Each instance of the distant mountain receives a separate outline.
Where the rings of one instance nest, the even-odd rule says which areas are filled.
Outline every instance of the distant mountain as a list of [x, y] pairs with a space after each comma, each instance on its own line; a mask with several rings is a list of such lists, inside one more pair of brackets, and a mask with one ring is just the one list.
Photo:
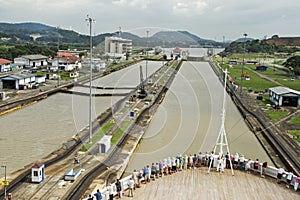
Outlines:
[[[59, 42], [61, 44], [83, 44], [87, 46], [89, 43], [89, 36], [80, 34], [76, 32], [71, 30], [67, 30], [38, 23], [33, 23], [30, 22], [26, 23], [0, 23], [0, 38], [5, 38], [5, 41], [33, 42], [34, 37], [36, 42], [48, 43], [50, 42], [55, 43]], [[106, 36], [120, 36], [125, 39], [129, 39], [133, 41], [133, 46], [146, 46], [153, 47], [157, 46], [172, 47], [176, 46], [180, 47], [201, 46], [221, 46], [222, 44], [216, 41], [203, 39], [197, 36], [186, 31], [161, 31], [148, 38], [144, 37], [140, 37], [136, 35], [126, 32], [118, 33], [120, 32], [100, 34], [96, 36], [93, 36], [93, 45], [103, 44]]]

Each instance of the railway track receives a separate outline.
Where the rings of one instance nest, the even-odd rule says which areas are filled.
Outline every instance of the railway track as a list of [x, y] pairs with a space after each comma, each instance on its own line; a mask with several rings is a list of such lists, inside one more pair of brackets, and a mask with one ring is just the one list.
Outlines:
[[[86, 141], [89, 137], [89, 132], [87, 128], [83, 130], [79, 139], [73, 141], [74, 144], [70, 146], [63, 152], [58, 153], [56, 157], [48, 161], [44, 162], [46, 168], [56, 164], [61, 161], [69, 158], [73, 158], [74, 152], [77, 152], [82, 144], [82, 141]], [[107, 166], [110, 164], [116, 164], [118, 156], [115, 155], [123, 156], [119, 151], [123, 144], [124, 145], [129, 136], [128, 131], [127, 134], [123, 135], [120, 141], [115, 149], [112, 154], [105, 159], [98, 167], [90, 171], [100, 172], [98, 171], [104, 172], [103, 171], [107, 170]], [[21, 188], [26, 183], [30, 182], [31, 169], [28, 169], [11, 181], [9, 187], [7, 187], [7, 193], [13, 193]], [[44, 194], [45, 197], [50, 196], [51, 192], [56, 184], [57, 185], [59, 181], [62, 177], [62, 171], [58, 171], [52, 175], [49, 179], [44, 185], [46, 185], [52, 181], [53, 182], [52, 186], [48, 186], [48, 190]], [[112, 112], [120, 107], [120, 102], [117, 102], [115, 108], [110, 109], [111, 113], [103, 118], [100, 117], [93, 122], [93, 132], [99, 128], [103, 124], [112, 116]], [[29, 194], [27, 199], [34, 199], [39, 192], [43, 190], [42, 184], [35, 192], [37, 194], [31, 195]], [[93, 180], [93, 175], [86, 177], [85, 175], [82, 179], [89, 180]], [[4, 190], [0, 190], [0, 198], [4, 198]], [[134, 125], [134, 124], [127, 129], [132, 130]], [[55, 175], [58, 175], [59, 178], [54, 179]], [[140, 107], [145, 104], [140, 103]], [[62, 169], [66, 170], [65, 165]], [[139, 116], [136, 121], [140, 120]], [[145, 111], [143, 110], [141, 114]], [[114, 129], [117, 130], [117, 128]], [[25, 198], [20, 198], [23, 199]]]
[[[263, 135], [266, 140], [276, 153], [278, 158], [279, 157], [289, 171], [294, 171], [299, 177], [300, 173], [300, 146], [291, 138], [285, 133], [280, 130], [274, 125], [269, 123], [267, 124], [262, 118], [263, 113], [259, 114], [252, 111], [241, 99], [229, 85], [227, 85], [227, 90], [236, 105], [244, 118], [251, 116], [256, 122], [253, 123], [250, 128], [257, 126], [256, 123], [258, 124], [260, 131]], [[212, 68], [223, 84], [223, 77], [216, 68], [213, 63], [209, 62]], [[279, 163], [274, 162], [277, 168]], [[274, 161], [274, 159], [270, 158]]]

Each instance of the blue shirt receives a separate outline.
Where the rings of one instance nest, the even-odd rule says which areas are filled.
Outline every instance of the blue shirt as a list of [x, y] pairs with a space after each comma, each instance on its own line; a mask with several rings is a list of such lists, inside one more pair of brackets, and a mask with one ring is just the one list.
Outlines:
[[93, 195], [95, 196], [97, 200], [102, 200], [102, 196], [100, 192], [98, 192]]

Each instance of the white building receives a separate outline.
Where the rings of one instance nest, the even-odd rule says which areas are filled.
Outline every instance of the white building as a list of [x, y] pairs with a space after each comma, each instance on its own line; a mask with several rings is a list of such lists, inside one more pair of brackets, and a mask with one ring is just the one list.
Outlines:
[[6, 59], [0, 58], [0, 72], [4, 72], [11, 71], [11, 65], [12, 61]]
[[26, 55], [18, 57], [14, 59], [14, 64], [20, 67], [27, 68], [36, 68], [44, 66], [47, 66], [47, 63], [48, 57], [38, 54], [34, 55]]
[[16, 90], [23, 89], [31, 88], [34, 87], [32, 86], [37, 84], [35, 75], [30, 73], [24, 72], [18, 72], [20, 73], [16, 73], [8, 75], [2, 78], [1, 78], [3, 90], [4, 88], [9, 89], [18, 89]]
[[111, 56], [116, 56], [120, 57], [121, 56], [125, 53], [127, 52], [131, 52], [132, 48], [132, 40], [126, 39], [124, 39], [120, 37], [105, 37], [105, 53], [109, 54]]
[[278, 107], [283, 106], [300, 106], [300, 92], [286, 87], [279, 86], [277, 87], [269, 88], [269, 91], [270, 101], [274, 103], [274, 105]]

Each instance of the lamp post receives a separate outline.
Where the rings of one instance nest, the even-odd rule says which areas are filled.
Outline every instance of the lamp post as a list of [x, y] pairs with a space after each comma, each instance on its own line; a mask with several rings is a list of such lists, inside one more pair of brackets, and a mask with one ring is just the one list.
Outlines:
[[5, 175], [3, 184], [4, 186], [4, 198], [5, 200], [7, 196], [6, 192], [7, 194], [6, 188], [7, 184], [6, 177], [6, 166], [0, 166], [3, 167], [5, 170]]
[[92, 23], [96, 22], [95, 21], [95, 20], [91, 18], [87, 15], [87, 19], [85, 20], [89, 23], [90, 33], [90, 78], [89, 93], [90, 91], [89, 100], [89, 141], [91, 144], [92, 140]]
[[147, 32], [147, 40], [146, 44], [147, 42], [146, 47], [147, 45], [146, 52], [146, 75], [145, 79], [147, 79], [148, 73], [148, 68], [147, 70], [148, 66], [148, 36], [149, 32], [147, 29], [146, 34]]
[[241, 94], [243, 90], [242, 81], [243, 83], [244, 71], [245, 56], [246, 51], [245, 48], [247, 34], [245, 33], [243, 34], [244, 38], [243, 51], [244, 49], [243, 56], [242, 70], [241, 79], [240, 92]]

